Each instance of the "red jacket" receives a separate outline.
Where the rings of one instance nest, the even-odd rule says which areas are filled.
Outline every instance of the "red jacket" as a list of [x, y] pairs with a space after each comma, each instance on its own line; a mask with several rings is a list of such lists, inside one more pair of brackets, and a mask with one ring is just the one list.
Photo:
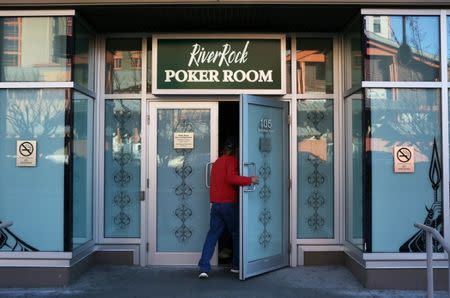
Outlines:
[[238, 161], [236, 157], [228, 155], [223, 155], [214, 162], [211, 170], [210, 195], [210, 201], [213, 203], [234, 203], [238, 202], [238, 186], [251, 185], [251, 177], [239, 176], [238, 167], [239, 169]]

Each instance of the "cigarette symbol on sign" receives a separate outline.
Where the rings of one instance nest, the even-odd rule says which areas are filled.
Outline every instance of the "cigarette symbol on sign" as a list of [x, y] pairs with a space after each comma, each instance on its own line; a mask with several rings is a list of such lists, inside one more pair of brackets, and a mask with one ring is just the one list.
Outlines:
[[404, 163], [408, 162], [411, 158], [412, 154], [410, 150], [407, 148], [400, 148], [397, 152], [397, 158], [400, 162]]
[[34, 151], [34, 145], [29, 142], [25, 142], [21, 144], [20, 143], [19, 150], [20, 154], [25, 157], [32, 155]]

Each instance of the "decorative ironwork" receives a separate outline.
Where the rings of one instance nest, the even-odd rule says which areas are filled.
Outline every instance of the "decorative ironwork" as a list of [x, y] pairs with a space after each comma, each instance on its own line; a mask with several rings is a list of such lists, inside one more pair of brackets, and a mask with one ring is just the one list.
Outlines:
[[[320, 167], [323, 163], [321, 159], [309, 153], [307, 159], [307, 161], [313, 166], [313, 171], [307, 176], [307, 181], [312, 187], [311, 191], [306, 202], [307, 206], [312, 209], [312, 214], [306, 218], [306, 222], [311, 231], [318, 232], [325, 224], [325, 218], [320, 214], [319, 209], [325, 206], [326, 200], [322, 193], [319, 190], [321, 186], [325, 183], [325, 177], [320, 171]], [[306, 118], [315, 129], [319, 131], [318, 127], [321, 121], [325, 120], [325, 113], [321, 111], [311, 111], [307, 113]]]
[[[0, 250], [4, 250], [21, 252], [25, 252], [38, 251], [38, 249], [37, 249], [32, 246], [28, 244], [13, 233], [10, 229], [10, 228], [5, 227], [0, 229]], [[0, 223], [2, 223], [1, 220]]]
[[318, 213], [318, 209], [324, 205], [325, 204], [325, 200], [323, 196], [320, 192], [315, 190], [311, 193], [309, 197], [308, 196], [307, 205], [311, 208], [315, 209], [314, 210], [313, 214], [307, 219], [308, 225], [311, 229], [315, 231], [320, 229], [325, 223], [325, 221], [323, 217]]
[[[174, 234], [178, 241], [183, 243], [187, 241], [191, 238], [193, 233], [190, 227], [187, 226], [186, 222], [192, 215], [192, 209], [188, 206], [188, 201], [191, 196], [193, 191], [191, 186], [187, 182], [188, 177], [192, 174], [193, 170], [189, 163], [188, 158], [193, 149], [174, 149], [177, 153], [183, 156], [181, 164], [175, 168], [175, 173], [181, 180], [179, 184], [175, 188], [175, 195], [179, 197], [180, 202], [179, 205], [174, 212], [175, 216], [181, 221], [181, 225], [175, 230]], [[187, 119], [179, 119], [175, 127], [175, 132], [194, 132], [194, 125]]]
[[[424, 221], [424, 225], [429, 226], [437, 230], [443, 236], [443, 224], [442, 201], [438, 199], [438, 192], [442, 179], [442, 169], [436, 142], [434, 138], [433, 144], [432, 153], [429, 171], [429, 178], [434, 194], [433, 202], [429, 208], [425, 205], [426, 212], [427, 214]], [[400, 252], [426, 252], [426, 232], [422, 230], [419, 230], [402, 245], [399, 249]], [[443, 252], [443, 248], [438, 241], [433, 239], [433, 252]]]
[[263, 202], [263, 208], [259, 215], [259, 222], [263, 225], [263, 230], [258, 237], [258, 241], [261, 246], [265, 248], [270, 244], [272, 237], [268, 230], [268, 226], [272, 219], [272, 215], [269, 208], [267, 208], [268, 202], [271, 197], [271, 189], [269, 185], [271, 174], [271, 168], [268, 162], [268, 157], [272, 149], [271, 143], [270, 134], [272, 130], [272, 122], [268, 117], [264, 116], [259, 121], [260, 125], [258, 131], [261, 135], [259, 143], [259, 150], [262, 155], [263, 162], [259, 169], [260, 180], [262, 180], [262, 185], [259, 191], [259, 197]]
[[131, 173], [127, 170], [127, 166], [132, 159], [132, 155], [125, 151], [125, 146], [123, 146], [124, 139], [131, 135], [131, 131], [127, 131], [127, 122], [131, 120], [132, 114], [131, 110], [120, 99], [120, 108], [114, 111], [114, 117], [117, 123], [116, 137], [116, 142], [118, 142], [115, 147], [116, 151], [113, 152], [113, 158], [118, 166], [118, 170], [114, 174], [113, 179], [115, 183], [120, 189], [114, 194], [113, 204], [119, 208], [118, 212], [114, 217], [114, 224], [118, 226], [121, 230], [127, 228], [131, 222], [131, 218], [125, 211], [127, 206], [129, 206], [132, 202], [130, 195], [126, 191], [125, 187], [130, 183], [133, 177]]

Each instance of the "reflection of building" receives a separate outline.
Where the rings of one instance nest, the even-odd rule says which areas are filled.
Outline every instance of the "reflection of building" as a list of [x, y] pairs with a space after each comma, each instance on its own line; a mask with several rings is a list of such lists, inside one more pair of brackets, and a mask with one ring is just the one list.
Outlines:
[[437, 51], [439, 42], [429, 37], [426, 32], [420, 31], [417, 27], [417, 20], [414, 18], [399, 17], [401, 21], [396, 19], [394, 23], [394, 17], [371, 16], [365, 18], [365, 32], [367, 39], [367, 47], [366, 54], [368, 57], [366, 68], [366, 77], [376, 81], [409, 81], [416, 80], [435, 81], [440, 75], [440, 56], [426, 51]]
[[1, 62], [4, 66], [3, 71], [4, 81], [66, 81], [69, 77], [70, 71], [71, 59], [68, 59], [66, 53], [68, 45], [68, 40], [72, 35], [72, 26], [70, 18], [57, 18], [53, 19], [43, 18], [25, 18], [16, 17], [12, 18], [5, 18], [2, 22], [4, 29], [2, 33], [4, 42], [3, 49], [3, 53]]

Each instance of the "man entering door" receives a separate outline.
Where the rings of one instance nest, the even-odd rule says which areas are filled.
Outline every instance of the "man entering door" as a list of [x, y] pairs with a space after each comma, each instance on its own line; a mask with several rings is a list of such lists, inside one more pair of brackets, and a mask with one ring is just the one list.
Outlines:
[[228, 138], [225, 143], [222, 154], [214, 163], [211, 170], [210, 202], [212, 203], [210, 214], [210, 228], [207, 234], [204, 244], [201, 258], [198, 264], [200, 273], [199, 278], [206, 279], [211, 268], [210, 261], [215, 249], [215, 245], [226, 227], [230, 232], [232, 236], [233, 246], [232, 272], [239, 273], [239, 223], [238, 186], [244, 186], [258, 183], [259, 179], [255, 176], [250, 177], [244, 176], [239, 176], [239, 167], [236, 155], [238, 147], [237, 142], [234, 138]]

